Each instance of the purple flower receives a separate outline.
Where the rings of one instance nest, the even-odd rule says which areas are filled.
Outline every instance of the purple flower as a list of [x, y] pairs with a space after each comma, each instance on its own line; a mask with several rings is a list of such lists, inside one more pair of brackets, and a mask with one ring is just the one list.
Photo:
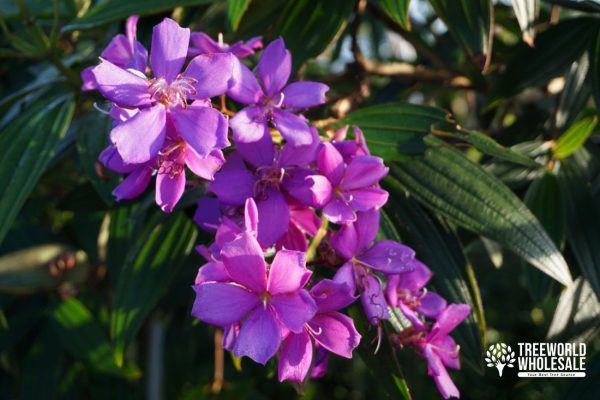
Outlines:
[[247, 356], [264, 365], [279, 349], [282, 339], [282, 330], [286, 329], [295, 333], [302, 332], [305, 323], [311, 320], [317, 311], [315, 302], [307, 291], [303, 289], [312, 274], [305, 266], [305, 255], [299, 252], [286, 250], [278, 251], [270, 267], [265, 263], [262, 250], [256, 239], [246, 231], [233, 241], [226, 244], [221, 251], [221, 260], [231, 282], [205, 282], [194, 286], [196, 294], [192, 315], [205, 322], [223, 327], [239, 323], [240, 329], [233, 346], [234, 356]]
[[242, 206], [247, 198], [255, 198], [259, 215], [258, 240], [265, 247], [269, 247], [280, 239], [288, 229], [290, 221], [290, 212], [286, 196], [291, 196], [305, 205], [311, 206], [320, 203], [329, 190], [327, 179], [304, 167], [315, 158], [315, 150], [318, 144], [318, 134], [314, 128], [312, 134], [314, 139], [311, 145], [293, 147], [288, 143], [281, 149], [275, 148], [270, 135], [265, 135], [257, 142], [250, 144], [238, 143], [237, 152], [231, 154], [223, 168], [215, 176], [215, 180], [209, 185], [209, 190], [215, 194], [221, 203], [234, 206]]
[[335, 274], [334, 281], [347, 283], [353, 292], [359, 291], [364, 311], [370, 323], [375, 325], [381, 320], [389, 318], [388, 307], [379, 278], [372, 271], [376, 271], [387, 274], [398, 274], [411, 270], [415, 254], [413, 250], [406, 246], [390, 240], [383, 240], [371, 245], [375, 238], [379, 227], [379, 213], [376, 209], [366, 212], [359, 212], [356, 222], [345, 225], [331, 237], [331, 244], [338, 254], [347, 261]]
[[290, 220], [287, 231], [276, 243], [276, 248], [279, 249], [283, 248], [293, 250], [305, 252], [308, 248], [308, 244], [307, 235], [314, 237], [317, 233], [321, 226], [322, 222], [321, 220], [312, 209], [294, 201], [288, 200], [290, 216]]
[[347, 164], [356, 156], [367, 156], [371, 154], [367, 146], [366, 140], [362, 131], [358, 126], [354, 125], [352, 126], [354, 134], [354, 140], [346, 140], [348, 129], [348, 124], [335, 132], [331, 142], [343, 157], [344, 162]]
[[306, 323], [303, 330], [299, 333], [290, 332], [284, 341], [279, 358], [278, 375], [280, 381], [288, 380], [302, 382], [306, 376], [311, 366], [313, 357], [313, 345], [311, 339], [321, 348], [346, 358], [352, 358], [352, 352], [359, 344], [361, 336], [355, 329], [352, 319], [337, 311], [355, 302], [355, 298], [346, 284], [325, 279], [315, 285], [310, 292], [317, 305], [318, 311], [310, 321]]
[[447, 303], [442, 297], [435, 293], [424, 290], [426, 283], [431, 279], [432, 273], [424, 264], [415, 259], [412, 263], [414, 270], [395, 275], [389, 275], [387, 278], [387, 283], [385, 291], [387, 300], [390, 306], [399, 308], [416, 329], [423, 329], [424, 323], [416, 313], [419, 313], [427, 317], [434, 318], [446, 307]]
[[144, 163], [136, 164], [126, 163], [114, 146], [110, 146], [101, 153], [99, 159], [108, 169], [120, 173], [128, 174], [126, 178], [114, 189], [113, 193], [118, 201], [135, 198], [145, 191], [153, 175], [156, 174], [156, 192], [155, 196], [156, 202], [164, 212], [171, 212], [183, 194], [186, 183], [185, 167], [187, 166], [193, 173], [202, 178], [212, 180], [216, 171], [224, 164], [224, 158], [221, 150], [214, 150], [202, 159], [182, 138], [178, 136], [176, 131], [171, 127], [168, 131], [163, 146], [155, 157]]
[[[136, 26], [140, 16], [134, 15], [126, 19], [126, 35], [120, 34], [115, 36], [101, 54], [102, 58], [109, 61], [115, 65], [124, 69], [132, 69], [144, 73], [147, 63], [148, 53], [144, 46], [136, 39]], [[82, 70], [81, 74], [83, 82], [82, 90], [93, 90], [98, 88], [92, 71], [94, 67], [89, 67]]]
[[224, 43], [222, 34], [218, 35], [219, 40], [218, 42], [214, 40], [208, 35], [202, 32], [191, 32], [191, 45], [188, 51], [188, 56], [192, 57], [201, 54], [224, 53], [229, 52], [241, 59], [249, 56], [255, 54], [255, 49], [263, 48], [262, 37], [254, 37], [245, 42], [239, 41], [231, 45]]
[[326, 176], [331, 184], [331, 193], [323, 208], [323, 214], [333, 223], [351, 222], [356, 220], [356, 211], [367, 211], [380, 208], [387, 202], [388, 192], [378, 187], [378, 183], [388, 172], [388, 168], [384, 166], [382, 158], [371, 156], [357, 156], [353, 158], [346, 164], [342, 155], [332, 143], [323, 142], [317, 156], [317, 165], [319, 172]]
[[227, 135], [227, 121], [220, 112], [200, 103], [188, 104], [188, 99], [203, 100], [224, 93], [232, 84], [231, 78], [234, 56], [227, 54], [200, 55], [192, 60], [184, 72], [180, 73], [186, 58], [190, 33], [189, 29], [179, 27], [177, 23], [170, 19], [166, 19], [154, 28], [150, 58], [154, 79], [147, 79], [143, 74], [122, 68], [104, 59], [92, 71], [100, 92], [109, 100], [122, 107], [140, 109], [136, 115], [113, 128], [110, 137], [124, 161], [131, 164], [139, 164], [147, 162], [156, 157], [163, 146], [167, 132], [167, 125], [172, 124], [183, 141], [193, 149], [200, 158], [206, 157], [214, 150], [229, 146]]
[[250, 106], [238, 111], [231, 121], [231, 125], [236, 143], [251, 143], [260, 140], [267, 132], [270, 121], [286, 140], [294, 146], [311, 144], [313, 140], [308, 124], [304, 118], [282, 108], [300, 109], [313, 107], [325, 103], [325, 92], [329, 89], [327, 85], [321, 83], [305, 81], [292, 83], [286, 86], [291, 72], [291, 57], [289, 52], [285, 47], [284, 41], [280, 38], [274, 41], [267, 46], [262, 55], [257, 67], [258, 79], [242, 62], [237, 62], [234, 67], [233, 73], [235, 84], [228, 92], [229, 96], [236, 101]]
[[436, 321], [428, 333], [418, 330], [413, 327], [407, 329], [399, 334], [397, 339], [401, 344], [411, 345], [417, 348], [425, 358], [428, 364], [428, 374], [433, 378], [440, 393], [445, 400], [451, 397], [459, 398], [460, 394], [458, 390], [447, 372], [446, 368], [460, 369], [459, 348], [449, 333], [466, 318], [470, 314], [471, 310], [470, 306], [463, 304], [451, 304], [446, 307], [438, 316]]

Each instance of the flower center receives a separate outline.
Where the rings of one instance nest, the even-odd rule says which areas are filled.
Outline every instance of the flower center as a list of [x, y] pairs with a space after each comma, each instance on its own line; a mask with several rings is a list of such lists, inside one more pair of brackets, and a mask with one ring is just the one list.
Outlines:
[[178, 176], [184, 171], [185, 143], [181, 138], [179, 140], [172, 142], [162, 149], [159, 153], [156, 160], [158, 174], [167, 174], [172, 179]]
[[181, 106], [183, 108], [187, 108], [187, 96], [196, 94], [195, 84], [196, 85], [198, 81], [192, 78], [183, 76], [180, 73], [175, 80], [170, 84], [163, 78], [156, 78], [150, 81], [149, 91], [153, 99], [163, 104], [167, 107]]
[[269, 189], [275, 188], [279, 188], [285, 174], [285, 169], [283, 168], [271, 166], [267, 166], [263, 167], [259, 167], [256, 171], [256, 176], [259, 178], [255, 185], [254, 191], [256, 199], [262, 199], [266, 198]]
[[265, 291], [259, 295], [259, 299], [262, 305], [266, 308], [267, 304], [270, 302], [271, 296], [269, 292]]

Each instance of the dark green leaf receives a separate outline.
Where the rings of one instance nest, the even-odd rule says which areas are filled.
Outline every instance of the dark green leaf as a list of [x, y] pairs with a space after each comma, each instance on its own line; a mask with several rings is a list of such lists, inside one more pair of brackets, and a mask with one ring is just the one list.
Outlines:
[[423, 142], [424, 136], [430, 132], [432, 125], [439, 129], [446, 128], [453, 131], [454, 126], [447, 112], [439, 108], [407, 104], [384, 104], [360, 109], [351, 113], [339, 123], [357, 125], [363, 131], [370, 150], [373, 154], [381, 157], [388, 161], [395, 161], [403, 159], [405, 155], [422, 154], [426, 148]]
[[[559, 249], [563, 249], [565, 237], [565, 213], [559, 186], [556, 177], [550, 173], [546, 173], [541, 177], [532, 182], [525, 196], [524, 201], [527, 206], [538, 219], [548, 234], [552, 239]], [[534, 269], [528, 268], [525, 273], [532, 295], [535, 300], [541, 300], [547, 295], [552, 285], [552, 281], [549, 277]]]
[[473, 58], [480, 68], [484, 66], [485, 57], [488, 52], [488, 39], [490, 28], [490, 23], [492, 3], [491, 0], [473, 0], [469, 1], [443, 0], [429, 0], [439, 18], [447, 25], [449, 30], [459, 43], [460, 45], [464, 47]]
[[119, 274], [111, 318], [111, 335], [115, 349], [115, 359], [118, 365], [122, 365], [125, 348], [137, 332], [148, 315], [158, 302], [172, 279], [185, 259], [191, 252], [197, 233], [193, 223], [183, 213], [167, 216], [161, 215], [148, 222], [143, 232], [128, 253], [126, 261]]
[[408, 12], [409, 8], [410, 0], [379, 0], [378, 2], [385, 12], [399, 25], [404, 29], [410, 30], [410, 21]]
[[472, 307], [473, 312], [466, 321], [457, 328], [453, 335], [458, 341], [461, 347], [461, 353], [470, 366], [478, 371], [482, 371], [482, 332], [485, 332], [485, 321], [477, 287], [469, 278], [467, 271], [468, 265], [456, 236], [427, 215], [424, 211], [415, 201], [405, 194], [406, 190], [394, 179], [389, 177], [384, 180], [384, 186], [390, 193], [390, 198], [385, 208], [385, 213], [406, 244], [415, 249], [418, 258], [426, 264], [434, 273], [432, 283], [438, 293], [450, 302], [468, 304]]
[[539, 15], [539, 11], [540, 7], [539, 0], [512, 0], [512, 5], [520, 27], [523, 34], [523, 39], [528, 45], [533, 46], [535, 34], [534, 24]]
[[597, 115], [590, 115], [580, 119], [576, 122], [563, 134], [558, 138], [554, 152], [554, 157], [558, 159], [563, 159], [574, 153], [580, 146], [584, 144], [587, 139], [591, 134], [593, 130], [596, 126], [598, 121]]
[[282, 36], [285, 40], [286, 46], [292, 54], [293, 70], [296, 70], [309, 59], [314, 58], [324, 51], [335, 37], [343, 28], [348, 20], [353, 8], [353, 2], [345, 0], [297, 0], [288, 3], [281, 16], [275, 31], [275, 36]]
[[139, 209], [139, 203], [126, 206], [121, 206], [112, 210], [109, 215], [110, 220], [109, 225], [109, 232], [106, 253], [106, 261], [109, 277], [113, 285], [116, 286], [118, 277], [125, 262], [128, 250], [135, 244], [137, 236], [141, 228], [144, 217], [143, 213], [136, 218], [134, 215]]
[[461, 153], [435, 138], [429, 138], [428, 142], [432, 147], [427, 150], [424, 157], [416, 157], [391, 167], [391, 173], [415, 198], [435, 212], [445, 217], [450, 221], [465, 228], [494, 240], [508, 249], [513, 251], [536, 267], [563, 284], [569, 284], [572, 280], [565, 260], [539, 222], [514, 193], [509, 190], [503, 183], [476, 164], [469, 160]]
[[108, 23], [121, 20], [133, 15], [145, 15], [158, 14], [169, 10], [179, 6], [193, 6], [211, 3], [211, 0], [129, 0], [125, 1], [119, 0], [106, 0], [97, 3], [93, 6], [82, 16], [72, 21], [62, 29], [65, 32], [76, 30], [91, 28]]
[[39, 100], [9, 124], [0, 134], [0, 147], [3, 151], [3, 155], [0, 160], [0, 242], [2, 241], [17, 215], [30, 192], [31, 192], [53, 156], [56, 146], [68, 129], [74, 110], [74, 104], [70, 96]]
[[598, 228], [600, 224], [600, 216], [591, 196], [590, 185], [577, 165], [569, 160], [564, 160], [561, 165], [558, 176], [566, 208], [567, 234], [567, 241], [584, 276], [595, 292], [600, 298], [600, 253], [596, 245], [600, 242], [600, 232]]
[[72, 357], [83, 360], [93, 369], [102, 373], [117, 375], [123, 375], [130, 378], [135, 378], [139, 376], [139, 372], [134, 368], [118, 368], [115, 364], [111, 348], [99, 325], [85, 305], [75, 298], [68, 298], [67, 300], [57, 303], [51, 311], [51, 321], [56, 335], [60, 340], [62, 344]]
[[112, 120], [108, 116], [98, 112], [92, 112], [74, 121], [76, 129], [76, 146], [80, 161], [84, 171], [87, 176], [100, 196], [108, 206], [112, 205], [115, 201], [111, 191], [118, 185], [118, 180], [116, 176], [101, 165], [98, 160], [98, 156], [108, 143], [108, 135], [111, 129]]
[[505, 72], [498, 78], [492, 102], [504, 96], [509, 96], [515, 94], [528, 87], [542, 85], [546, 83], [551, 79], [564, 73], [571, 64], [580, 57], [597, 33], [598, 22], [595, 18], [579, 17], [564, 20], [542, 32], [537, 36], [534, 49], [523, 43], [518, 50], [514, 51], [514, 56], [507, 66]]
[[251, 0], [227, 0], [227, 18], [229, 29], [236, 31], [243, 16], [247, 9], [249, 5]]
[[586, 83], [586, 79], [590, 66], [588, 53], [586, 51], [577, 61], [572, 64], [568, 73], [567, 73], [565, 86], [560, 96], [560, 102], [556, 113], [555, 122], [556, 128], [560, 133], [573, 122], [584, 106], [590, 95], [590, 85]]
[[544, 0], [545, 2], [562, 6], [563, 7], [568, 8], [579, 11], [595, 13], [600, 13], [600, 4], [596, 3], [595, 0]]
[[56, 338], [52, 331], [46, 326], [44, 326], [25, 357], [23, 365], [23, 379], [21, 385], [21, 399], [26, 400], [51, 400], [56, 398], [56, 393], [61, 372], [61, 365], [63, 353], [61, 347], [56, 345]]
[[589, 70], [589, 79], [592, 89], [592, 94], [596, 105], [596, 109], [600, 112], [600, 32], [591, 40], [589, 52], [589, 61], [590, 65]]
[[2, 310], [5, 315], [5, 322], [8, 327], [0, 327], [0, 352], [4, 352], [23, 338], [40, 320], [45, 311], [46, 303], [39, 298], [34, 297], [29, 299], [22, 299], [15, 301], [13, 305], [6, 310]]
[[461, 131], [452, 135], [471, 144], [476, 148], [485, 154], [503, 160], [522, 165], [527, 167], [540, 168], [541, 166], [529, 157], [499, 144], [489, 136], [477, 131]]
[[402, 371], [390, 342], [385, 333], [382, 339], [381, 346], [375, 354], [378, 330], [369, 324], [364, 315], [360, 306], [355, 304], [349, 308], [348, 314], [352, 317], [356, 328], [362, 337], [359, 347], [357, 349], [359, 355], [382, 388], [391, 398], [396, 398], [399, 396], [407, 400], [412, 399], [409, 389], [403, 376]]
[[565, 388], [563, 395], [561, 399], [565, 400], [578, 399], [595, 399], [600, 398], [600, 385], [597, 384], [600, 380], [600, 353], [596, 353], [591, 360], [587, 359], [586, 366], [586, 377], [583, 379], [577, 379], [573, 380], [572, 384]]

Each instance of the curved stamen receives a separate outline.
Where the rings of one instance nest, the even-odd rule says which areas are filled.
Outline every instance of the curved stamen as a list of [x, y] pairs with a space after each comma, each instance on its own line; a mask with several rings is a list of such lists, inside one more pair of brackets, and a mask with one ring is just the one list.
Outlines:
[[280, 95], [280, 99], [276, 106], [277, 108], [281, 107], [284, 100], [285, 96], [283, 92], [281, 92]]

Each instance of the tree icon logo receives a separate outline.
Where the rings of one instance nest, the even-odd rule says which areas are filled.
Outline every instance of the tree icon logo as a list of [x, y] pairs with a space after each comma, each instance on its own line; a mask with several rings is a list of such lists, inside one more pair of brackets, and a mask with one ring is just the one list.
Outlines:
[[504, 343], [499, 343], [490, 346], [486, 353], [485, 361], [487, 362], [487, 367], [496, 367], [499, 373], [499, 376], [502, 377], [504, 367], [508, 366], [510, 368], [514, 368], [515, 357], [515, 353], [509, 346]]

